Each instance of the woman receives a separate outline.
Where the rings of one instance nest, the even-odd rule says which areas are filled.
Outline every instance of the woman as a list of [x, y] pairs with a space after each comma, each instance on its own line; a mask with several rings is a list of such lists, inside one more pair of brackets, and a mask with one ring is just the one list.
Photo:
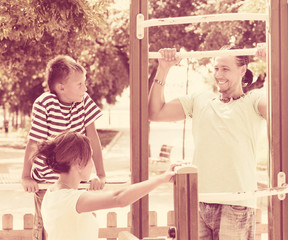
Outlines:
[[91, 159], [91, 147], [89, 139], [84, 135], [74, 132], [64, 132], [59, 135], [53, 140], [43, 142], [40, 146], [36, 156], [45, 156], [47, 165], [60, 175], [56, 183], [49, 187], [44, 197], [41, 210], [43, 218], [44, 227], [48, 235], [49, 240], [61, 240], [65, 239], [74, 240], [83, 239], [88, 240], [97, 239], [98, 231], [96, 219], [91, 212], [97, 210], [118, 207], [123, 207], [133, 203], [147, 194], [156, 187], [163, 183], [169, 182], [175, 174], [173, 170], [176, 165], [171, 166], [167, 172], [152, 179], [139, 183], [131, 185], [121, 190], [110, 192], [91, 192], [84, 190], [78, 190], [79, 182], [89, 180], [93, 163]]

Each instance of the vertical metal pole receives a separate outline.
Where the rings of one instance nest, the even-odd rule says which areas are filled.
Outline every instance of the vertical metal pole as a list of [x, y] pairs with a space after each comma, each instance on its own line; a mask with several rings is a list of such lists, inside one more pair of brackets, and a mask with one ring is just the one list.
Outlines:
[[198, 210], [198, 175], [196, 167], [183, 167], [178, 170], [176, 174], [174, 185], [174, 208], [175, 214], [176, 236], [177, 240], [198, 240], [198, 219], [199, 215]]
[[[269, 162], [270, 166], [270, 186], [277, 186], [277, 176], [280, 171], [288, 173], [288, 147], [288, 93], [288, 70], [287, 66], [288, 58], [288, 27], [288, 5], [287, 0], [269, 0], [270, 21], [268, 39], [270, 52], [268, 61], [269, 73], [269, 96], [270, 100], [269, 109], [269, 136], [270, 158]], [[269, 216], [268, 220], [269, 224], [269, 240], [288, 240], [288, 199], [280, 202], [276, 196], [269, 199]]]
[[[142, 13], [147, 20], [147, 0], [131, 0], [130, 11], [130, 117], [131, 123], [130, 127], [131, 151], [131, 167], [132, 175], [131, 173], [132, 183], [140, 182], [148, 179], [148, 101], [148, 32], [146, 29], [142, 40], [137, 39], [136, 34], [136, 29], [137, 27], [136, 22], [137, 14]], [[132, 213], [132, 233], [139, 238], [143, 238], [149, 236], [148, 195], [132, 205], [131, 209]]]

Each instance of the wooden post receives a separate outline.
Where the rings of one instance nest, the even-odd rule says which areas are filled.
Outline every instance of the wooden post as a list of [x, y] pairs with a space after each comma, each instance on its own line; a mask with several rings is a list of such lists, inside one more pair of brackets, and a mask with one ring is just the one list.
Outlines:
[[198, 185], [198, 176], [196, 167], [183, 167], [178, 170], [176, 174], [174, 185], [174, 206], [175, 214], [176, 236], [176, 240], [197, 240], [198, 238]]
[[124, 232], [120, 232], [118, 236], [118, 239], [121, 240], [140, 240], [134, 236], [134, 235], [127, 231], [122, 231]]
[[[270, 157], [269, 163], [270, 175], [270, 186], [277, 186], [277, 175], [280, 171], [288, 173], [288, 93], [288, 69], [287, 65], [288, 59], [288, 4], [287, 0], [269, 0], [270, 7], [269, 8], [270, 22], [268, 38], [270, 53], [268, 63], [269, 71], [269, 96], [270, 100], [269, 109], [269, 135]], [[280, 201], [276, 196], [269, 198], [269, 216], [268, 220], [269, 232], [269, 240], [288, 240], [288, 214], [288, 196], [284, 201]]]
[[11, 214], [4, 214], [2, 217], [2, 229], [5, 230], [13, 230], [13, 215]]
[[[136, 24], [137, 14], [142, 13], [146, 20], [148, 16], [147, 11], [147, 0], [132, 0], [130, 8], [130, 97], [130, 118], [131, 160], [131, 170], [132, 172], [131, 177], [132, 183], [140, 182], [148, 179], [148, 101], [148, 33], [147, 28], [144, 32], [144, 38], [140, 40], [136, 37], [137, 22]], [[132, 215], [132, 233], [139, 238], [147, 237], [149, 233], [148, 197], [144, 197], [131, 206]]]

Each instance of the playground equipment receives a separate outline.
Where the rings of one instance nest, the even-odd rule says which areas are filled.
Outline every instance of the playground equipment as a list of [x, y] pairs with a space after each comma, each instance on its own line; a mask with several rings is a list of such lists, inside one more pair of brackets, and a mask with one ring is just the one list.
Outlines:
[[[288, 88], [288, 70], [287, 66], [288, 58], [288, 30], [287, 26], [288, 20], [288, 4], [287, 0], [267, 0], [267, 16], [259, 20], [266, 20], [267, 35], [267, 40], [269, 52], [268, 61], [269, 118], [268, 122], [270, 150], [269, 170], [270, 176], [269, 189], [277, 191], [270, 195], [269, 199], [269, 240], [288, 240], [288, 215], [286, 214], [288, 210], [288, 205], [287, 198], [284, 199], [286, 186], [282, 186], [285, 172], [288, 172], [288, 133], [288, 96], [287, 92]], [[131, 0], [130, 25], [130, 41], [132, 50], [130, 57], [131, 64], [130, 69], [131, 105], [131, 151], [132, 183], [138, 182], [148, 179], [148, 119], [147, 115], [148, 87], [148, 72], [147, 68], [149, 56], [148, 49], [147, 27], [138, 30], [137, 24], [141, 25], [141, 21], [145, 25], [141, 19], [137, 22], [137, 17], [144, 15], [144, 21], [148, 19], [147, 0]], [[144, 239], [151, 236], [154, 230], [149, 223], [153, 217], [149, 217], [148, 196], [133, 204], [130, 220], [131, 226], [121, 229], [117, 228], [119, 232], [132, 230], [130, 231], [139, 238]], [[13, 218], [10, 214], [3, 216], [4, 229], [0, 232], [0, 239], [9, 239], [10, 235], [14, 235], [10, 239], [16, 239], [24, 233], [23, 239], [31, 239], [31, 215], [24, 216], [24, 232], [16, 232], [13, 229]], [[100, 237], [105, 237], [111, 239], [115, 239], [117, 235], [108, 235], [114, 232], [115, 222], [114, 213], [109, 215], [109, 227], [102, 231], [100, 228]], [[196, 52], [188, 53], [190, 58], [192, 56], [198, 57], [208, 57], [215, 56], [213, 51], [207, 51], [203, 56], [203, 52], [198, 56]], [[179, 234], [187, 234], [191, 237], [196, 231], [188, 233], [179, 225], [175, 227], [179, 238]], [[274, 189], [278, 184], [278, 173], [282, 173], [282, 183], [279, 183], [279, 189]], [[251, 55], [254, 49], [241, 52], [241, 53]], [[159, 57], [158, 53], [150, 53], [151, 58]], [[156, 236], [166, 236], [159, 229]], [[268, 230], [268, 225], [260, 225], [262, 229]], [[185, 190], [190, 197], [191, 195], [190, 187]], [[186, 217], [191, 222], [193, 216], [190, 215]], [[277, 197], [278, 193], [283, 200], [279, 201]], [[166, 228], [160, 228], [167, 233], [168, 223]], [[237, 54], [230, 49], [229, 54]], [[195, 185], [191, 190], [195, 192]], [[188, 57], [188, 55], [182, 55], [182, 57]], [[193, 224], [197, 225], [197, 219]], [[107, 235], [101, 235], [105, 231]], [[223, 50], [222, 54], [226, 54]], [[174, 216], [178, 216], [176, 212]]]
[[[167, 212], [167, 226], [157, 226], [157, 211], [149, 212], [149, 236], [142, 238], [144, 240], [166, 240], [169, 232], [169, 238], [175, 238], [179, 240], [184, 239], [198, 239], [198, 198], [204, 197], [210, 200], [217, 197], [215, 194], [207, 196], [208, 195], [199, 195], [197, 190], [198, 186], [197, 177], [198, 176], [197, 169], [193, 166], [185, 166], [177, 169], [174, 184], [174, 211]], [[23, 229], [13, 229], [13, 214], [4, 214], [2, 217], [2, 230], [0, 230], [0, 239], [11, 240], [15, 239], [30, 240], [32, 239], [33, 218], [33, 214], [25, 214], [23, 221]], [[99, 229], [99, 238], [103, 238], [111, 240], [116, 240], [117, 238], [121, 240], [134, 240], [139, 239], [130, 233], [132, 222], [132, 214], [128, 213], [126, 227], [117, 227], [117, 214], [114, 212], [108, 212], [107, 217], [107, 226]], [[262, 234], [268, 232], [268, 224], [261, 224], [261, 212], [258, 208], [256, 218], [257, 218], [256, 231], [256, 240], [260, 240]], [[273, 194], [277, 194], [280, 192], [288, 192], [287, 187], [281, 187]], [[232, 193], [230, 196], [237, 200], [240, 196]], [[82, 184], [80, 188], [89, 187], [87, 184]], [[252, 197], [248, 194], [244, 194], [243, 198]], [[48, 184], [39, 186], [42, 188], [47, 188]], [[13, 187], [21, 187], [19, 183]], [[220, 193], [218, 197], [222, 197]]]

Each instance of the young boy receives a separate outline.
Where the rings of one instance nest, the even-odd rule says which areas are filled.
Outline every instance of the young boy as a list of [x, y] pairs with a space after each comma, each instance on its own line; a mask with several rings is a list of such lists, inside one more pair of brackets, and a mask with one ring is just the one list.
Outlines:
[[46, 239], [41, 214], [41, 205], [45, 190], [39, 190], [38, 183], [53, 183], [58, 179], [58, 175], [50, 168], [45, 163], [43, 156], [37, 157], [32, 164], [32, 159], [38, 148], [38, 143], [54, 137], [60, 133], [67, 130], [74, 131], [85, 135], [90, 139], [93, 152], [93, 160], [96, 170], [98, 178], [92, 180], [90, 186], [91, 190], [103, 189], [105, 182], [105, 173], [103, 164], [101, 144], [94, 124], [94, 121], [102, 115], [99, 108], [86, 92], [87, 90], [85, 83], [86, 77], [86, 72], [84, 68], [69, 56], [64, 56], [60, 55], [50, 61], [47, 66], [46, 72], [47, 82], [50, 92], [46, 92], [36, 99], [33, 105], [32, 114], [32, 121], [25, 153], [23, 170], [22, 175], [22, 184], [25, 191], [30, 192], [34, 192], [35, 212], [33, 234], [33, 239]]

